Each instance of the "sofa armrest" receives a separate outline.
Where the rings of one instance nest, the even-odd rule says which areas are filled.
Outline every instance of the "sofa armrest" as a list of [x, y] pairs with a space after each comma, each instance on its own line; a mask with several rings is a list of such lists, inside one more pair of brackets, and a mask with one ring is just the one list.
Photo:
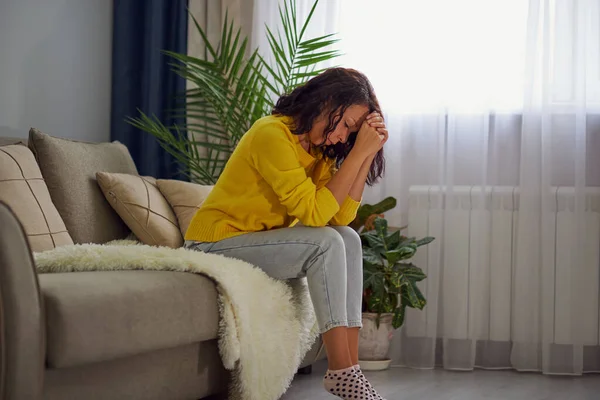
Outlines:
[[45, 366], [45, 327], [43, 306], [33, 259], [23, 228], [8, 206], [0, 202], [0, 400], [42, 399], [43, 377]]

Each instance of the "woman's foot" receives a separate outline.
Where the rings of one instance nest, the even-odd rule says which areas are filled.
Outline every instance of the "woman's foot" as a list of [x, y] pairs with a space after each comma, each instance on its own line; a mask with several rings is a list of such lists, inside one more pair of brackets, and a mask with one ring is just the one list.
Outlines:
[[365, 383], [360, 378], [354, 367], [350, 367], [340, 370], [328, 370], [323, 380], [324, 387], [328, 392], [345, 400], [357, 399], [368, 400], [374, 400], [375, 398], [372, 394], [370, 389], [366, 387]]
[[369, 392], [374, 400], [385, 400], [381, 395], [380, 396], [367, 379], [360, 368], [358, 364], [353, 366], [354, 369], [357, 375], [361, 381], [369, 391]]

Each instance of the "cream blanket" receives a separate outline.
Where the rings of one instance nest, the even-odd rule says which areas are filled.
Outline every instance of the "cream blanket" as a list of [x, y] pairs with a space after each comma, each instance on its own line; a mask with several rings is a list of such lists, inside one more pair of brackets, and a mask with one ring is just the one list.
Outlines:
[[279, 398], [287, 389], [303, 358], [312, 345], [317, 335], [314, 312], [305, 281], [298, 279], [287, 282], [272, 279], [259, 269], [245, 262], [217, 255], [188, 250], [152, 247], [131, 241], [119, 241], [104, 245], [70, 245], [34, 254], [38, 273], [114, 270], [153, 270], [191, 272], [208, 276], [216, 282], [219, 295], [220, 312], [219, 349], [224, 366], [233, 372], [229, 398], [243, 400], [274, 400]]

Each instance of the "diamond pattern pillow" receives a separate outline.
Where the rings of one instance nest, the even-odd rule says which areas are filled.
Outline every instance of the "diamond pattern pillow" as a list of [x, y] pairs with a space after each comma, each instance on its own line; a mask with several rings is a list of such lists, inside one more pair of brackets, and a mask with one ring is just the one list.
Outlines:
[[24, 228], [32, 251], [37, 252], [54, 249], [59, 246], [73, 244], [73, 240], [67, 230], [63, 221], [51, 199], [49, 192], [33, 153], [24, 145], [9, 145], [0, 147], [0, 200], [6, 203], [17, 216]]
[[176, 216], [170, 206], [157, 187], [155, 178], [127, 174], [99, 172], [95, 176], [104, 195], [110, 204], [129, 228], [137, 237], [142, 242], [149, 245], [177, 248], [183, 246], [183, 238], [180, 232]]

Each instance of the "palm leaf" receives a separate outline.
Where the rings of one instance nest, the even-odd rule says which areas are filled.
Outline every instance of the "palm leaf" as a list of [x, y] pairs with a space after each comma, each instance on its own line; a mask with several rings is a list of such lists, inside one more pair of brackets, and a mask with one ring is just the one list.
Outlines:
[[186, 166], [187, 175], [193, 180], [205, 184], [215, 184], [227, 161], [243, 135], [255, 121], [268, 114], [273, 106], [273, 99], [291, 90], [322, 71], [317, 65], [340, 55], [338, 50], [327, 50], [338, 42], [334, 34], [308, 39], [304, 37], [319, 1], [315, 1], [305, 21], [298, 21], [295, 0], [284, 0], [279, 12], [283, 31], [274, 31], [267, 26], [267, 38], [274, 62], [270, 65], [257, 48], [248, 55], [248, 40], [226, 12], [218, 43], [211, 43], [207, 34], [191, 13], [192, 21], [206, 47], [206, 59], [169, 51], [162, 52], [173, 61], [169, 64], [173, 71], [191, 83], [193, 87], [180, 95], [180, 106], [168, 112], [170, 116], [183, 119], [187, 122], [181, 126], [166, 127], [156, 117], [147, 115], [140, 111], [138, 117], [126, 119], [129, 124], [156, 137], [163, 148], [177, 160]]
[[319, 37], [305, 40], [304, 36], [317, 6], [318, 0], [314, 2], [308, 15], [301, 27], [296, 15], [296, 0], [285, 0], [283, 8], [279, 6], [279, 12], [284, 32], [283, 36], [278, 32], [277, 36], [267, 27], [267, 38], [276, 64], [275, 68], [269, 66], [266, 70], [271, 74], [272, 81], [277, 83], [275, 95], [279, 95], [289, 92], [308, 79], [318, 74], [315, 70], [316, 66], [323, 62], [336, 58], [341, 54], [338, 50], [322, 50], [336, 44], [339, 40], [334, 38], [335, 34], [329, 34]]

